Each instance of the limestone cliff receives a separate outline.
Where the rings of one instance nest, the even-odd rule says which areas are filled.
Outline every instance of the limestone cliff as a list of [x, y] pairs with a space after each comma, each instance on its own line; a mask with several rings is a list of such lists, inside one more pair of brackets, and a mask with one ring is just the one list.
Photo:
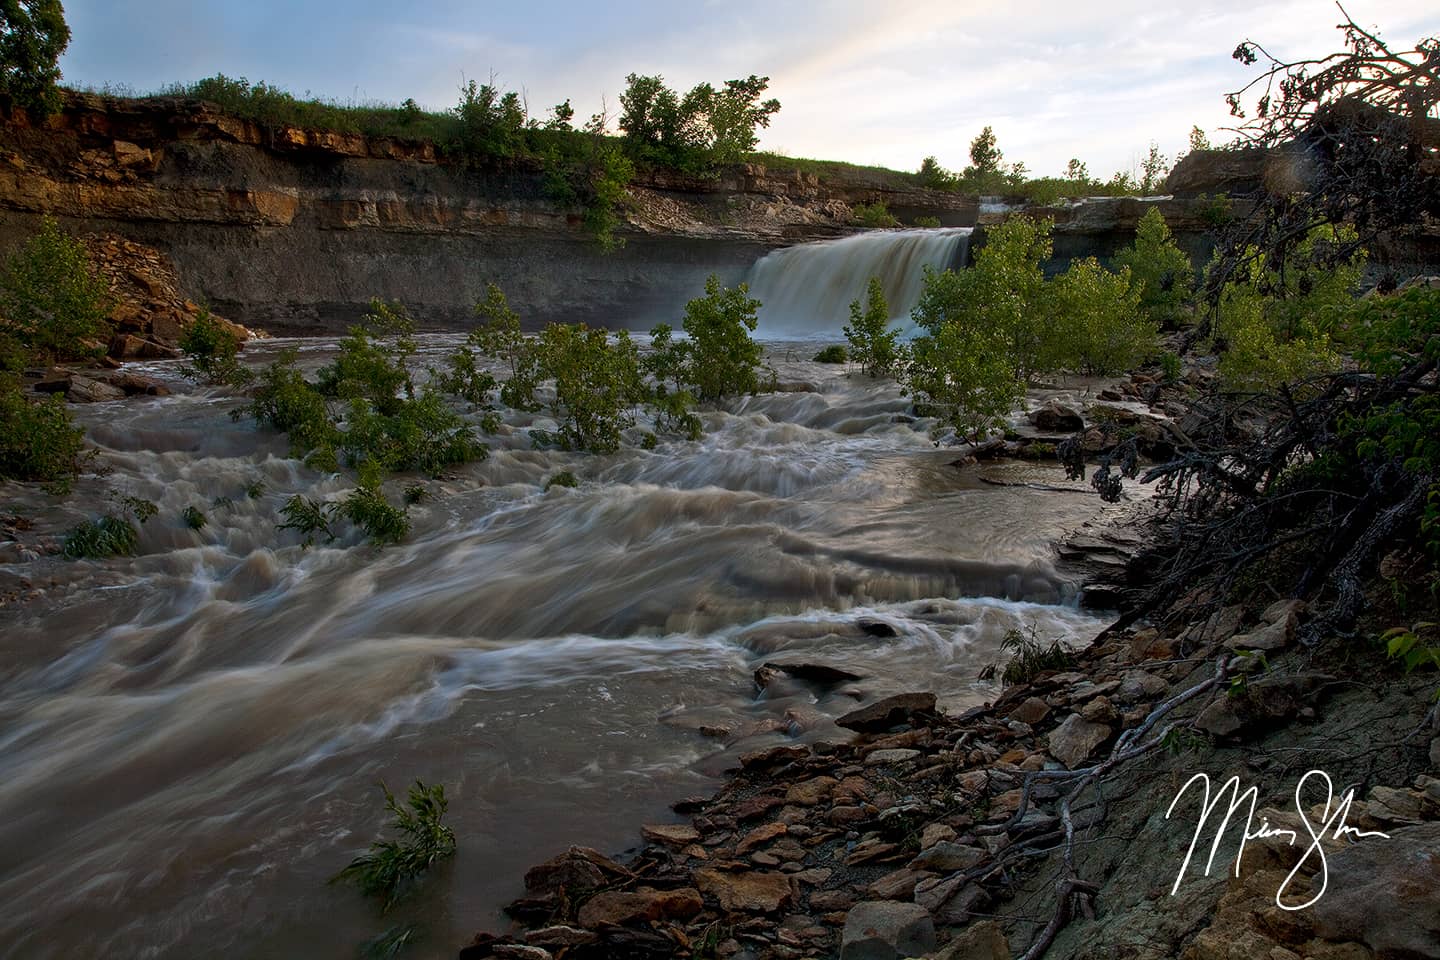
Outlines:
[[908, 219], [924, 213], [952, 226], [975, 222], [974, 199], [863, 180], [839, 181], [796, 172], [779, 177], [756, 165], [742, 165], [713, 180], [651, 174], [635, 183], [621, 251], [607, 255], [582, 231], [579, 211], [558, 210], [546, 199], [539, 167], [519, 162], [482, 170], [443, 161], [432, 144], [260, 125], [225, 115], [204, 102], [166, 98], [137, 100], [71, 94], [62, 112], [37, 126], [18, 112], [0, 118], [0, 247], [11, 248], [34, 230], [41, 215], [54, 215], [72, 232], [105, 232], [153, 246], [173, 260], [190, 297], [241, 323], [283, 333], [335, 331], [356, 317], [371, 297], [401, 299], [430, 327], [464, 324], [487, 281], [499, 281], [530, 324], [559, 318], [647, 325], [657, 319], [675, 319], [684, 300], [699, 293], [710, 271], [733, 283], [760, 256], [776, 246], [846, 233], [853, 203], [881, 201]]

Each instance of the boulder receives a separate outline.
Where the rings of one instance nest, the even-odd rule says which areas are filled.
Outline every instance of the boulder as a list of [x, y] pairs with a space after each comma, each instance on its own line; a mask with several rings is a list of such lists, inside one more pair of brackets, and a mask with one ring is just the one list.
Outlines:
[[935, 954], [933, 960], [1011, 960], [1011, 947], [999, 924], [993, 919], [969, 924], [939, 952]]
[[900, 724], [909, 722], [915, 713], [933, 713], [936, 702], [935, 693], [908, 693], [891, 696], [846, 714], [835, 720], [838, 726], [859, 732], [884, 732]]
[[645, 886], [633, 891], [604, 891], [593, 896], [581, 907], [577, 920], [582, 927], [594, 929], [607, 924], [619, 925], [650, 920], [671, 919], [685, 920], [695, 916], [704, 908], [699, 892], [691, 887], [660, 891]]
[[1028, 414], [1029, 421], [1039, 430], [1055, 433], [1067, 433], [1083, 430], [1085, 426], [1084, 419], [1078, 410], [1052, 400]]
[[531, 895], [563, 891], [573, 897], [605, 885], [613, 879], [630, 876], [629, 871], [615, 861], [589, 848], [571, 847], [567, 852], [530, 869], [524, 876], [525, 888]]
[[123, 399], [125, 395], [124, 390], [107, 383], [78, 375], [72, 375], [65, 393], [67, 400], [81, 403], [98, 402]]
[[1037, 697], [1029, 697], [1010, 712], [1009, 718], [1033, 726], [1039, 723], [1049, 716], [1051, 709], [1046, 701]]
[[842, 938], [840, 960], [893, 960], [925, 954], [935, 948], [935, 933], [933, 921], [928, 912], [917, 904], [891, 901], [871, 901], [858, 904], [847, 913]]
[[1048, 752], [1071, 770], [1087, 761], [1098, 747], [1111, 737], [1113, 730], [1107, 725], [1086, 720], [1077, 714], [1070, 714], [1064, 722], [1049, 735]]
[[1343, 883], [1343, 888], [1328, 891], [1310, 908], [1316, 934], [1328, 940], [1359, 941], [1381, 958], [1440, 957], [1440, 823], [1433, 822], [1392, 831], [1390, 839], [1365, 838], [1328, 857], [1327, 866], [1331, 884]]

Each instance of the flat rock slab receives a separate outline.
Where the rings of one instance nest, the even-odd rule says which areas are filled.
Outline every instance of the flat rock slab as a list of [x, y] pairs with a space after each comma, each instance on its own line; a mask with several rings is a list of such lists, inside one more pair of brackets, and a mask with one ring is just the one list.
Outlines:
[[1050, 733], [1048, 747], [1049, 753], [1071, 770], [1087, 761], [1095, 750], [1114, 733], [1109, 726], [1084, 719], [1078, 714], [1071, 714], [1060, 726]]
[[698, 841], [702, 835], [694, 827], [687, 824], [642, 825], [641, 832], [642, 836], [649, 841], [670, 846], [685, 846]]
[[909, 721], [914, 714], [934, 712], [936, 702], [936, 694], [928, 693], [907, 693], [888, 697], [844, 715], [835, 721], [838, 726], [859, 732], [882, 732]]
[[783, 874], [771, 872], [728, 872], [715, 869], [702, 869], [693, 874], [700, 891], [707, 896], [714, 898], [723, 910], [759, 913], [774, 913], [794, 901], [790, 878]]

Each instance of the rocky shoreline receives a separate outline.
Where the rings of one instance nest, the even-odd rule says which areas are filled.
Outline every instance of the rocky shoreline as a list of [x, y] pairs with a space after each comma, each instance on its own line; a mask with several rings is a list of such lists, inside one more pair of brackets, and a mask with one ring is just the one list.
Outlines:
[[[1043, 672], [1003, 689], [992, 702], [954, 717], [937, 710], [935, 692], [913, 692], [870, 703], [836, 721], [855, 738], [778, 746], [745, 754], [714, 796], [676, 802], [677, 821], [645, 825], [640, 846], [617, 858], [576, 846], [525, 874], [525, 895], [509, 906], [512, 930], [481, 933], [460, 958], [720, 957], [747, 960], [1039, 957], [1360, 960], [1440, 954], [1440, 748], [1440, 722], [1422, 683], [1376, 677], [1384, 692], [1355, 682], [1297, 645], [1296, 628], [1307, 615], [1303, 602], [1282, 599], [1258, 610], [1235, 606], [1170, 631], [1142, 624], [1102, 635], [1068, 670]], [[1256, 781], [1267, 824], [1305, 833], [1289, 791], [1309, 768], [1325, 768], [1340, 783], [1359, 787], [1347, 822], [1363, 830], [1384, 830], [1392, 840], [1327, 839], [1328, 873], [1349, 885], [1302, 911], [1279, 910], [1273, 898], [1304, 849], [1273, 835], [1245, 845], [1241, 871], [1191, 869], [1185, 897], [1167, 896], [1195, 820], [1178, 827], [1163, 820], [1167, 803], [1194, 770]], [[782, 674], [821, 687], [845, 681], [822, 664], [776, 663], [756, 671], [758, 689]], [[1285, 895], [1302, 901], [1325, 880], [1325, 866], [1311, 855]]]

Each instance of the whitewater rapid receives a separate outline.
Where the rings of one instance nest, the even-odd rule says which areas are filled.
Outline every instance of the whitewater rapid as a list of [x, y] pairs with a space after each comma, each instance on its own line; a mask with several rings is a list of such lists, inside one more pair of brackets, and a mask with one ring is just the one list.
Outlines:
[[[896, 387], [808, 361], [815, 345], [770, 342], [766, 357], [788, 392], [765, 393], [704, 414], [704, 438], [598, 456], [532, 449], [525, 428], [547, 425], [542, 415], [511, 415], [486, 460], [434, 480], [410, 475], [388, 485], [392, 500], [411, 481], [427, 489], [404, 543], [378, 550], [348, 532], [336, 544], [302, 548], [298, 534], [277, 529], [279, 505], [292, 493], [336, 498], [354, 483], [348, 475], [319, 473], [290, 458], [283, 438], [229, 417], [237, 398], [184, 383], [172, 363], [147, 364], [176, 394], [74, 408], [110, 475], [85, 479], [63, 504], [32, 488], [6, 487], [11, 511], [36, 517], [38, 535], [56, 537], [115, 490], [156, 501], [161, 512], [142, 529], [140, 556], [103, 561], [0, 562], [0, 585], [28, 598], [0, 607], [6, 654], [0, 686], [0, 954], [38, 958], [240, 956], [351, 957], [357, 944], [397, 922], [421, 922], [426, 938], [409, 956], [448, 957], [477, 930], [504, 925], [498, 908], [519, 893], [523, 870], [575, 842], [614, 852], [636, 843], [638, 824], [666, 818], [668, 801], [705, 791], [743, 749], [841, 734], [829, 720], [866, 698], [909, 689], [933, 689], [952, 710], [994, 698], [995, 687], [975, 679], [1008, 629], [1036, 624], [1042, 633], [1084, 643], [1103, 623], [1074, 606], [1075, 584], [1053, 564], [1053, 542], [1102, 509], [1082, 485], [1058, 494], [1054, 467], [995, 466], [1009, 480], [1043, 479], [1049, 490], [989, 485], [934, 444]], [[354, 890], [324, 882], [384, 828], [378, 780], [397, 790], [416, 777], [445, 784], [460, 848], [416, 901], [382, 920]], [[758, 694], [751, 673], [772, 658], [824, 662], [865, 678], [827, 694], [801, 687]], [[426, 335], [419, 365], [435, 362], [458, 338]], [[186, 505], [201, 505], [211, 524], [194, 532], [179, 517]], [[301, 342], [312, 369], [334, 349], [334, 341]], [[558, 470], [574, 471], [580, 487], [541, 489]], [[280, 340], [246, 350], [260, 364], [288, 344]], [[898, 635], [879, 639], [860, 620], [883, 620]]]

